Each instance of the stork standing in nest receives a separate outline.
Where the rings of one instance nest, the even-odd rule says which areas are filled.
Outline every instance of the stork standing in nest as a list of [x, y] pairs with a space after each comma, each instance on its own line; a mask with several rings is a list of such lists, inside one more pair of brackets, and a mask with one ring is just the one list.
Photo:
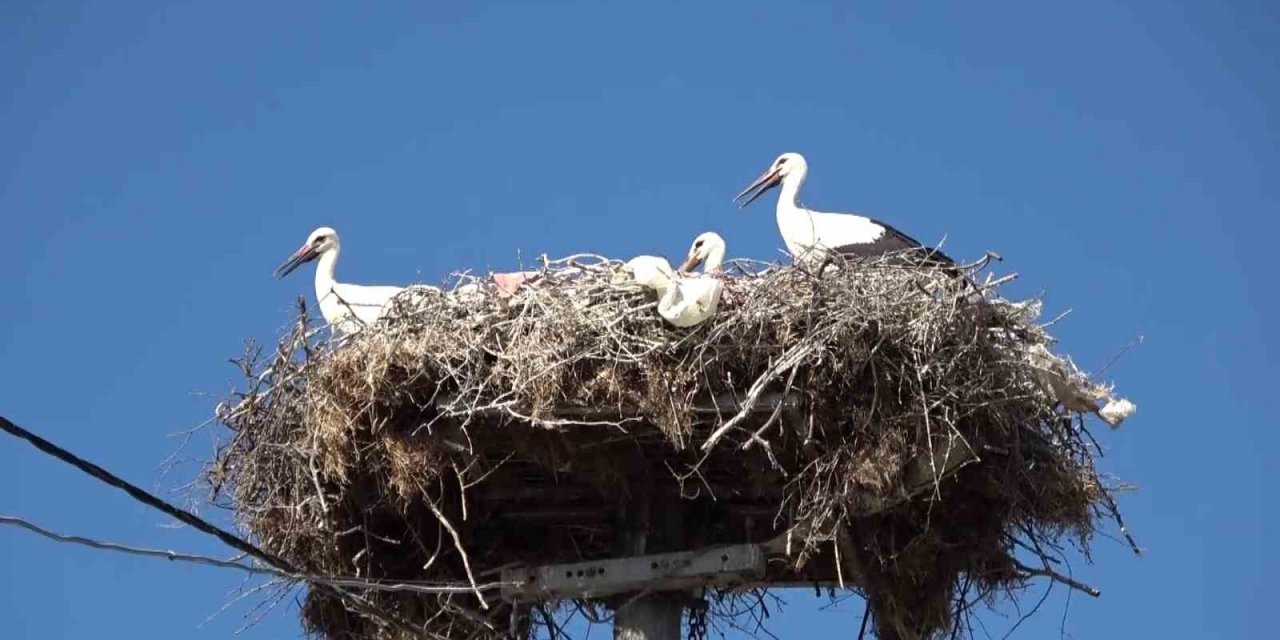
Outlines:
[[[315, 276], [315, 290], [317, 302], [321, 315], [336, 333], [347, 335], [354, 333], [378, 320], [386, 311], [390, 301], [403, 291], [405, 287], [357, 285], [337, 282], [335, 278], [336, 265], [340, 252], [340, 244], [337, 232], [329, 227], [320, 227], [313, 231], [301, 247], [275, 270], [276, 278], [283, 278], [303, 264], [318, 259]], [[430, 286], [422, 289], [436, 290]]]
[[913, 254], [925, 264], [953, 266], [954, 260], [935, 249], [925, 248], [916, 240], [884, 222], [858, 214], [818, 212], [798, 204], [798, 192], [807, 177], [808, 165], [802, 154], [790, 152], [780, 155], [765, 172], [734, 198], [744, 208], [764, 193], [776, 187], [781, 187], [776, 209], [777, 224], [789, 252], [797, 263], [820, 264], [833, 254], [869, 257], [902, 252]]

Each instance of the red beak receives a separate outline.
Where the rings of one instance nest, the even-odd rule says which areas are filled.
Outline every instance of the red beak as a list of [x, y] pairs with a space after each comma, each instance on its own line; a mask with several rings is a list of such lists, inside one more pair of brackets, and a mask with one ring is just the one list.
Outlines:
[[752, 194], [743, 202], [739, 204], [740, 208], [744, 208], [756, 199], [766, 192], [775, 187], [781, 182], [781, 177], [779, 171], [775, 168], [770, 168], [759, 177], [744, 190], [734, 197], [735, 202], [747, 195]]
[[305, 244], [300, 248], [275, 270], [275, 277], [279, 279], [286, 276], [299, 266], [315, 259], [318, 255], [310, 244]]

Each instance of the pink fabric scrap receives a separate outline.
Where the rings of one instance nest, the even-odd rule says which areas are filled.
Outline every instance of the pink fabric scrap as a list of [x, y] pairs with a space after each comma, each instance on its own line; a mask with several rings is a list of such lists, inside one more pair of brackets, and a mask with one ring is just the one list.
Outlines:
[[525, 271], [523, 272], [501, 273], [492, 274], [492, 278], [498, 290], [498, 294], [503, 297], [509, 297], [515, 293], [521, 285], [531, 280], [540, 274], [536, 271]]

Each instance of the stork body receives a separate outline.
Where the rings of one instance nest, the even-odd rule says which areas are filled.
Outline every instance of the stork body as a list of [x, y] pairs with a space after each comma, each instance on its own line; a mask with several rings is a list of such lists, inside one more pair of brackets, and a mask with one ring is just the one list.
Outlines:
[[949, 257], [934, 249], [925, 248], [915, 239], [884, 222], [858, 214], [821, 212], [809, 209], [799, 204], [798, 193], [807, 176], [807, 162], [799, 153], [784, 153], [776, 159], [769, 169], [734, 199], [750, 195], [740, 206], [745, 207], [768, 190], [781, 186], [775, 213], [778, 227], [788, 251], [798, 263], [820, 263], [832, 254], [866, 257], [908, 252], [928, 263], [944, 265], [955, 264]]
[[[714, 314], [723, 291], [723, 282], [712, 274], [718, 271], [724, 256], [725, 247], [724, 242], [716, 233], [704, 233], [696, 239], [679, 271], [674, 271], [666, 259], [653, 256], [639, 256], [626, 263], [637, 282], [655, 290], [659, 297], [658, 304], [658, 314], [673, 326], [690, 327], [701, 323]], [[704, 274], [692, 275], [687, 272], [705, 261]]]
[[276, 270], [276, 278], [283, 278], [299, 266], [313, 260], [317, 261], [315, 276], [315, 295], [321, 315], [336, 333], [347, 335], [354, 333], [378, 320], [385, 312], [390, 301], [405, 289], [404, 287], [358, 285], [338, 282], [335, 278], [336, 265], [340, 252], [340, 244], [337, 232], [331, 228], [321, 227], [312, 232], [304, 245]]

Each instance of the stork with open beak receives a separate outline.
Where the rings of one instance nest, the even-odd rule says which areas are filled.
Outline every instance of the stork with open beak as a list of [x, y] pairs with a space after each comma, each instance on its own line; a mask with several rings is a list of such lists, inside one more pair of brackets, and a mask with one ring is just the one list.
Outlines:
[[777, 157], [767, 170], [734, 198], [742, 209], [773, 188], [781, 187], [776, 209], [777, 224], [788, 250], [797, 262], [820, 263], [831, 253], [860, 256], [876, 256], [904, 251], [916, 254], [928, 264], [954, 265], [950, 258], [935, 249], [925, 248], [916, 240], [884, 222], [858, 214], [817, 212], [798, 204], [798, 192], [807, 177], [808, 166], [805, 158], [797, 153], [785, 153]]
[[318, 260], [315, 275], [315, 290], [317, 302], [321, 315], [337, 334], [349, 335], [373, 323], [384, 314], [389, 302], [406, 288], [391, 286], [371, 286], [340, 283], [335, 280], [335, 270], [340, 251], [340, 244], [337, 232], [330, 227], [319, 227], [309, 235], [306, 242], [275, 270], [275, 277], [283, 278], [303, 264]]

